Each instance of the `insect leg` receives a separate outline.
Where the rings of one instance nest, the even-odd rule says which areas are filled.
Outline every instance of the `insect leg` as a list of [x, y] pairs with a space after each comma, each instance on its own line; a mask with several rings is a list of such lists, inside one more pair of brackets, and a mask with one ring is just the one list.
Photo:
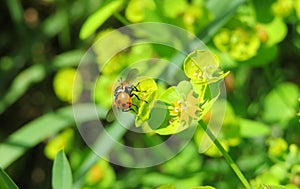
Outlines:
[[137, 111], [132, 108], [128, 109], [134, 111], [134, 113], [138, 114], [137, 113]]
[[140, 82], [139, 82], [134, 86], [133, 87], [133, 91], [140, 92], [145, 92], [147, 91], [142, 91], [137, 88], [140, 84]]
[[127, 112], [132, 111], [135, 113], [137, 113], [135, 109], [131, 108], [127, 108], [129, 109], [122, 109], [123, 112]]
[[[136, 113], [137, 113], [138, 107], [137, 105], [133, 104], [132, 105], [130, 109], [131, 110], [132, 110]], [[136, 107], [137, 110], [135, 110], [132, 108], [133, 106]]]
[[130, 108], [124, 109], [122, 109], [123, 112], [127, 112], [131, 110], [135, 112], [136, 114], [137, 112], [138, 111], [132, 108], [133, 106], [137, 108], [135, 109], [138, 109], [138, 106], [134, 104], [132, 104]]
[[135, 96], [138, 100], [143, 101], [147, 103], [149, 103], [147, 101], [139, 98], [138, 95], [137, 95], [133, 93], [129, 95], [131, 96], [129, 97]]

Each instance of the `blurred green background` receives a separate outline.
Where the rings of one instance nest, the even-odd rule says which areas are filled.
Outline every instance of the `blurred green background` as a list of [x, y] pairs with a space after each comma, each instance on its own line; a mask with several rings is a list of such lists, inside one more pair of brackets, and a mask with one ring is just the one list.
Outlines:
[[[243, 188], [236, 176], [214, 147], [203, 154], [198, 154], [197, 143], [202, 131], [197, 131], [192, 142], [175, 158], [161, 165], [142, 169], [133, 169], [116, 166], [101, 160], [95, 162], [90, 159], [92, 152], [82, 140], [76, 128], [72, 112], [71, 101], [72, 88], [77, 67], [86, 51], [98, 37], [114, 29], [134, 23], [147, 22], [162, 22], [178, 26], [194, 34], [204, 41], [211, 51], [217, 55], [223, 70], [230, 70], [231, 74], [225, 78], [227, 93], [227, 109], [223, 127], [219, 137], [221, 142], [231, 155], [254, 188], [262, 187], [262, 184], [281, 185], [292, 189], [300, 187], [300, 154], [299, 150], [300, 138], [299, 112], [300, 58], [300, 0], [245, 0], [118, 0], [114, 1], [88, 0], [69, 1], [65, 0], [33, 0], [29, 1], [13, 0], [5, 0], [0, 8], [1, 15], [0, 52], [0, 165], [20, 188], [51, 188], [53, 159], [60, 148], [64, 147], [74, 176], [73, 182], [77, 188], [135, 188], [150, 189], [165, 184], [172, 184], [177, 188], [190, 188], [194, 186], [209, 185], [222, 189]], [[104, 70], [99, 86], [108, 88], [106, 99], [110, 94], [110, 87], [125, 67], [133, 61], [142, 58], [150, 58], [158, 55], [167, 59], [172, 58], [175, 52], [167, 48], [157, 48], [154, 44], [131, 49], [125, 54], [116, 58], [113, 63], [114, 70]], [[100, 117], [104, 120], [111, 103], [96, 95], [94, 97], [100, 108]], [[137, 141], [132, 139], [132, 132], [124, 133], [123, 141], [135, 145], [147, 143], [149, 136], [140, 136]], [[93, 162], [90, 166], [84, 167], [86, 162]], [[119, 36], [121, 40], [126, 40], [126, 36]], [[155, 136], [160, 142], [161, 136]]]

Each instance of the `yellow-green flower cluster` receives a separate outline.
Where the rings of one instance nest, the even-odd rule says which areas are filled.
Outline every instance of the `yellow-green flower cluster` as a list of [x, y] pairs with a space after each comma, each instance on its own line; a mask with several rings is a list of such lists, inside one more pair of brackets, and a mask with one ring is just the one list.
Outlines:
[[223, 52], [227, 52], [233, 59], [240, 61], [244, 61], [249, 59], [255, 56], [261, 44], [259, 36], [257, 34], [256, 30], [249, 27], [244, 27], [238, 26], [232, 29], [226, 28], [221, 29], [215, 36], [214, 35], [213, 41], [215, 45], [219, 50]]

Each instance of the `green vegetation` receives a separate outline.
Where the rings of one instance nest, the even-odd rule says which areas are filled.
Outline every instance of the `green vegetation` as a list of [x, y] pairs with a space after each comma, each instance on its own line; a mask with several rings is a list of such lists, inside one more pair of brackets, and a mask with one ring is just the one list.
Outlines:
[[[0, 43], [1, 52], [0, 65], [0, 189], [24, 188], [127, 189], [214, 189], [250, 188], [257, 189], [295, 189], [300, 187], [300, 78], [298, 73], [300, 69], [300, 0], [250, 0], [174, 0], [94, 0], [62, 1], [49, 0], [35, 1], [6, 0], [2, 7]], [[118, 110], [114, 104], [114, 89], [124, 84], [136, 87], [131, 98], [134, 109], [124, 113]], [[146, 158], [153, 157], [148, 153], [127, 154], [121, 145], [138, 149], [162, 147], [154, 151], [153, 161]], [[100, 126], [87, 130], [79, 124], [96, 120], [100, 120], [107, 132], [99, 131]], [[138, 75], [129, 83], [126, 79], [132, 69], [138, 69]], [[131, 33], [123, 32], [131, 25], [144, 27]], [[95, 63], [94, 69], [84, 69], [84, 64], [89, 61]], [[206, 47], [191, 40], [192, 34], [203, 41]], [[168, 24], [159, 28], [150, 27], [152, 22]], [[167, 143], [175, 137], [172, 145], [159, 146], [163, 142]], [[118, 145], [111, 142], [105, 133], [109, 134]], [[190, 37], [185, 37], [181, 31], [190, 32]], [[115, 115], [108, 120], [109, 111]], [[148, 27], [138, 23], [150, 23]], [[95, 104], [86, 103], [86, 98]], [[92, 109], [97, 115], [91, 114]], [[85, 138], [84, 133], [91, 138]], [[178, 142], [176, 137], [183, 140]]]

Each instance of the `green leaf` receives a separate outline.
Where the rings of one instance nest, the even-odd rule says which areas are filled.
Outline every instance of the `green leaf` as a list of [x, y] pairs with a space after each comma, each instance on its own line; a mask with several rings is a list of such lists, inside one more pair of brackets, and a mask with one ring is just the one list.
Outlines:
[[[24, 154], [28, 149], [33, 147], [48, 137], [69, 126], [75, 124], [72, 106], [62, 108], [52, 113], [49, 113], [36, 119], [33, 121], [25, 125], [20, 129], [15, 132], [8, 137], [4, 142], [0, 143], [0, 166], [5, 168], [15, 161], [18, 158]], [[82, 115], [78, 121], [91, 120], [97, 119], [88, 113], [91, 108], [95, 106], [88, 104], [78, 104], [77, 111], [82, 111]], [[99, 109], [99, 117], [105, 118], [105, 110]]]
[[150, 109], [152, 102], [156, 99], [157, 93], [157, 86], [155, 81], [151, 78], [145, 78], [147, 79], [140, 80], [139, 82], [138, 89], [142, 92], [136, 92], [137, 96], [142, 100], [138, 100], [138, 99], [134, 97], [133, 100], [133, 104], [137, 105], [139, 107], [138, 112], [136, 118], [136, 126], [140, 126], [143, 122], [149, 119], [150, 115]]
[[13, 0], [11, 1], [7, 1], [6, 3], [8, 10], [9, 8], [10, 16], [11, 20], [12, 20], [17, 28], [16, 29], [17, 31], [21, 33], [21, 32], [25, 32], [25, 28], [23, 23], [24, 21], [24, 12], [22, 4], [22, 2], [18, 0]]
[[279, 122], [284, 125], [285, 125], [287, 121], [296, 116], [297, 112], [298, 101], [299, 95], [299, 89], [296, 84], [290, 83], [282, 83], [279, 85], [270, 92], [269, 93], [265, 98], [264, 103], [264, 111], [262, 115], [263, 119], [268, 122]]
[[52, 173], [52, 185], [53, 189], [72, 189], [72, 175], [70, 166], [68, 161], [63, 150], [62, 150], [58, 152], [55, 159], [54, 158], [54, 163]]
[[[107, 29], [98, 33], [95, 40], [99, 41], [92, 46], [93, 50], [96, 54], [96, 59], [98, 64], [105, 67], [102, 69], [103, 74], [115, 74], [116, 72], [120, 72], [127, 63], [125, 62], [128, 58], [128, 56], [121, 55], [115, 56], [117, 54], [121, 51], [131, 45], [131, 40], [129, 36], [125, 34], [118, 30]], [[111, 42], [112, 40], [117, 41], [117, 43], [113, 43]], [[109, 59], [114, 56], [115, 57], [111, 60]]]
[[157, 129], [162, 126], [166, 126], [170, 117], [169, 112], [167, 108], [168, 105], [163, 102], [159, 100], [155, 100], [151, 109], [149, 121], [148, 119], [146, 123], [145, 121], [142, 126], [143, 126], [152, 130]]
[[10, 87], [2, 98], [0, 102], [0, 113], [2, 113], [6, 108], [12, 104], [23, 95], [32, 84], [42, 81], [45, 77], [46, 75], [46, 71], [44, 66], [40, 64], [36, 64], [32, 66], [23, 71], [15, 78]]
[[[7, 92], [0, 97], [1, 98], [0, 103], [0, 114], [5, 111], [6, 108], [8, 107], [20, 98], [33, 84], [41, 82], [46, 76], [47, 74], [47, 67], [44, 66], [46, 65], [40, 64], [35, 64], [21, 72], [16, 76]], [[55, 57], [53, 61], [51, 67], [52, 65], [55, 69], [67, 66], [73, 66], [77, 65], [84, 54], [84, 52], [79, 50], [75, 50], [65, 53], [61, 54]]]
[[51, 37], [59, 33], [68, 23], [68, 17], [67, 13], [65, 9], [57, 11], [55, 14], [54, 14], [47, 18], [43, 23], [42, 29], [45, 34], [50, 37]]
[[18, 189], [18, 188], [14, 182], [12, 180], [5, 172], [0, 166], [0, 188], [3, 189]]
[[77, 50], [74, 50], [62, 53], [56, 56], [55, 57], [52, 62], [51, 65], [56, 69], [65, 67], [78, 66], [78, 65], [80, 62], [85, 53], [85, 51], [76, 49]]
[[187, 76], [188, 77], [194, 82], [200, 84], [212, 83], [222, 79], [230, 72], [224, 73], [221, 69], [220, 70], [218, 57], [217, 57], [207, 50], [196, 50], [194, 51], [188, 55], [184, 61], [184, 71]]
[[270, 5], [275, 1], [273, 0], [266, 0], [262, 1], [258, 0], [252, 0], [256, 15], [256, 18], [258, 22], [267, 23], [271, 21], [274, 17], [273, 13], [272, 15], [271, 7]]
[[184, 71], [187, 76], [188, 77], [193, 80], [204, 80], [204, 82], [207, 80], [208, 76], [213, 75], [210, 73], [213, 73], [218, 70], [219, 64], [217, 60], [209, 51], [205, 50], [196, 50], [192, 52], [185, 58], [184, 63]]
[[187, 96], [191, 91], [192, 89], [193, 91], [193, 87], [191, 83], [187, 81], [184, 80], [179, 83], [178, 84], [176, 88], [177, 93], [181, 96], [187, 97]]
[[[158, 129], [155, 130], [155, 132], [161, 135], [165, 135], [177, 133], [182, 131], [186, 129], [196, 123], [195, 121], [199, 118], [200, 111], [198, 95], [194, 91], [190, 82], [183, 80], [176, 87], [172, 86], [163, 93], [159, 99], [165, 104], [164, 106], [157, 104], [157, 110], [165, 108], [167, 113], [159, 112], [164, 113], [159, 116], [164, 115], [165, 117], [161, 119], [161, 123]], [[153, 114], [154, 111], [150, 112]], [[154, 105], [154, 110], [156, 108]]]
[[122, 6], [123, 2], [123, 0], [114, 0], [116, 1], [112, 1], [108, 4], [107, 4], [103, 7], [102, 7], [98, 10], [86, 20], [82, 27], [80, 31], [80, 37], [81, 39], [85, 39], [90, 36], [93, 32], [95, 32], [97, 28], [98, 28], [115, 12]]
[[[120, 124], [118, 121], [113, 122], [112, 125], [108, 126], [106, 130], [106, 132], [101, 133], [97, 138], [93, 147], [97, 152], [97, 155], [94, 151], [90, 151], [82, 163], [77, 169], [74, 174], [74, 188], [80, 188], [82, 182], [85, 177], [85, 176], [92, 166], [94, 166], [99, 160], [99, 154], [103, 155], [108, 154], [113, 147], [115, 143], [115, 141], [119, 141], [126, 132], [127, 130], [131, 125], [133, 120], [129, 120], [128, 122]], [[121, 115], [120, 114], [120, 119], [128, 118], [127, 116]], [[87, 112], [83, 109], [82, 110], [82, 114], [83, 113]], [[115, 140], [111, 140], [112, 137]]]
[[250, 138], [253, 137], [268, 136], [266, 135], [270, 134], [270, 128], [266, 125], [260, 122], [255, 121], [241, 118], [239, 121], [240, 123], [240, 129], [242, 137], [246, 137]]
[[172, 103], [172, 101], [176, 101], [179, 100], [179, 96], [176, 92], [176, 88], [177, 87], [174, 86], [170, 87], [161, 94], [159, 98], [160, 100], [166, 103]]
[[247, 1], [243, 0], [226, 0], [222, 1], [216, 0], [211, 0], [213, 1], [208, 1], [207, 6], [210, 11], [215, 15], [215, 19], [203, 30], [201, 32], [198, 36], [202, 41], [207, 42], [211, 39], [214, 35], [234, 14], [239, 6], [245, 2]]
[[272, 46], [280, 42], [284, 39], [287, 34], [287, 30], [288, 30], [286, 25], [284, 21], [281, 17], [275, 17], [272, 22], [271, 22], [267, 24], [262, 24], [262, 27], [266, 30], [268, 35], [268, 39], [266, 43], [267, 46]]

